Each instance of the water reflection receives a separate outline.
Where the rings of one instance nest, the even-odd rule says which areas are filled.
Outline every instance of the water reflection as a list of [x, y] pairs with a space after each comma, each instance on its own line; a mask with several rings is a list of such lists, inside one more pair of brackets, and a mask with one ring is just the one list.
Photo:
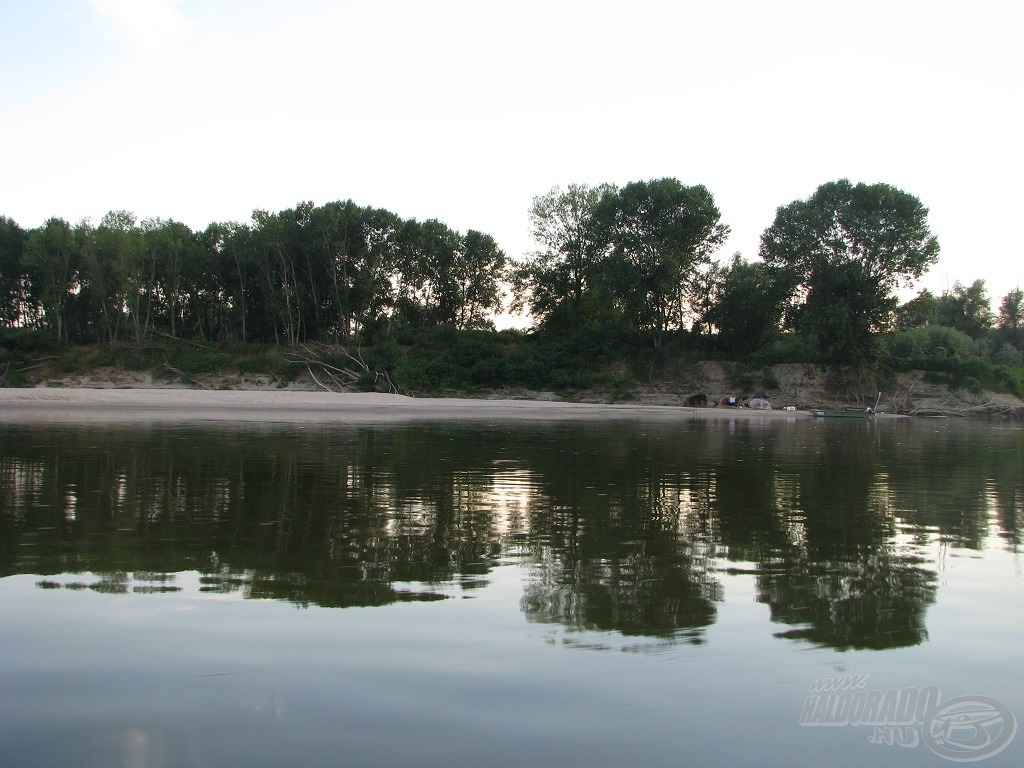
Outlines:
[[[757, 600], [768, 605], [776, 637], [843, 649], [911, 646], [927, 640], [926, 612], [936, 598], [937, 566], [929, 553], [936, 544], [978, 549], [997, 541], [1017, 551], [1024, 513], [1024, 445], [1019, 428], [949, 426], [935, 431], [910, 422], [829, 425], [796, 421], [755, 422], [512, 424], [431, 424], [318, 428], [7, 426], [0, 437], [0, 574], [40, 573], [39, 587], [153, 595], [190, 588], [216, 594], [287, 600], [299, 606], [352, 607], [468, 595], [486, 584], [496, 564], [515, 562], [525, 567], [520, 609], [531, 622], [685, 643], [703, 643], [722, 609], [724, 574], [744, 571], [755, 575]], [[197, 584], [184, 586], [177, 574], [199, 573]]]

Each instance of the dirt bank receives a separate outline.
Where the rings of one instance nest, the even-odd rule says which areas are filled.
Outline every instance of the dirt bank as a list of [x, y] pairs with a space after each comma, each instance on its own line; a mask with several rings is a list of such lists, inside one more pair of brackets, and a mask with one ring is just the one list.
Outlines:
[[[837, 381], [836, 376], [821, 366], [793, 364], [775, 365], [752, 376], [738, 373], [736, 367], [726, 363], [702, 362], [691, 365], [670, 380], [615, 393], [599, 390], [574, 393], [562, 393], [515, 390], [469, 393], [461, 392], [445, 393], [457, 397], [490, 400], [520, 400], [635, 405], [685, 406], [692, 395], [704, 394], [710, 404], [727, 395], [749, 396], [762, 387], [768, 389], [774, 409], [792, 406], [799, 410], [854, 404], [873, 404], [877, 399], [879, 412], [908, 415], [995, 416], [1024, 418], [1024, 401], [1012, 395], [982, 392], [954, 391], [944, 384], [928, 383], [923, 372], [912, 372], [900, 375], [893, 384], [881, 385], [871, 377]], [[285, 384], [271, 377], [258, 375], [155, 378], [152, 374], [99, 368], [90, 374], [37, 380], [32, 385], [37, 388], [142, 389], [271, 392], [324, 392], [323, 387], [306, 377]]]

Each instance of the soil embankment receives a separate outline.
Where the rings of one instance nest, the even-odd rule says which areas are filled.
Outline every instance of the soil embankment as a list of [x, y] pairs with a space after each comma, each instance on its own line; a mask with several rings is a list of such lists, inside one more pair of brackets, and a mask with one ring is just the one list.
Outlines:
[[[774, 409], [791, 406], [799, 410], [860, 404], [876, 404], [879, 412], [908, 415], [993, 416], [1024, 418], [1024, 400], [1009, 394], [952, 390], [946, 384], [930, 383], [923, 372], [902, 373], [893, 384], [882, 388], [872, 379], [837, 382], [827, 369], [812, 365], [790, 364], [777, 365], [759, 373], [758, 379], [737, 375], [735, 368], [726, 363], [702, 362], [693, 365], [672, 379], [649, 385], [633, 387], [627, 394], [598, 391], [563, 393], [508, 390], [471, 393], [449, 393], [454, 396], [488, 400], [519, 400], [637, 405], [685, 406], [692, 395], [704, 394], [710, 406], [725, 396], [751, 396], [758, 388], [768, 389]], [[40, 379], [32, 383], [37, 388], [142, 389], [271, 392], [324, 392], [324, 387], [305, 377], [283, 384], [270, 376], [250, 375], [185, 378], [155, 378], [152, 374], [111, 369], [98, 369], [88, 374]]]

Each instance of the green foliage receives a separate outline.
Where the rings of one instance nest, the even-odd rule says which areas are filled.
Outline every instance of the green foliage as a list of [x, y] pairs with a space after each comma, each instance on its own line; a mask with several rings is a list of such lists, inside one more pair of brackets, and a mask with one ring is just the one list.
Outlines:
[[817, 350], [814, 340], [800, 334], [788, 333], [783, 333], [776, 341], [745, 356], [747, 363], [756, 367], [766, 367], [772, 365], [788, 363], [821, 363], [821, 356]]
[[778, 337], [781, 331], [781, 322], [790, 287], [778, 271], [764, 264], [744, 262], [737, 253], [722, 276], [721, 284], [716, 288], [719, 295], [711, 304], [704, 319], [718, 330], [718, 342], [723, 351], [745, 355], [760, 349]]
[[883, 350], [889, 359], [895, 361], [902, 361], [901, 365], [906, 368], [923, 367], [935, 360], [962, 359], [981, 356], [984, 348], [976, 341], [961, 331], [943, 326], [918, 326], [905, 331], [896, 332], [882, 337]]
[[1001, 344], [992, 355], [991, 358], [993, 363], [1009, 367], [1024, 367], [1024, 351], [1015, 347], [1010, 344]]
[[874, 351], [868, 343], [871, 334], [888, 329], [896, 306], [893, 291], [919, 277], [938, 257], [938, 243], [927, 227], [927, 210], [916, 197], [884, 184], [854, 185], [846, 179], [821, 185], [811, 197], [779, 208], [774, 223], [762, 234], [761, 259], [790, 275], [794, 310], [789, 319], [796, 330], [814, 335], [824, 358], [834, 362], [869, 362]]
[[[534, 200], [529, 226], [541, 252], [512, 270], [492, 237], [470, 229], [464, 236], [437, 220], [418, 222], [347, 200], [318, 206], [306, 201], [282, 212], [254, 211], [250, 224], [216, 223], [197, 233], [178, 222], [156, 219], [138, 222], [130, 211], [110, 211], [97, 227], [54, 219], [29, 232], [0, 216], [0, 364], [26, 363], [49, 351], [56, 372], [83, 372], [92, 366], [186, 374], [270, 374], [284, 379], [303, 370], [283, 353], [296, 345], [347, 345], [368, 362], [360, 386], [374, 387], [377, 372], [386, 372], [400, 388], [417, 392], [518, 388], [572, 393], [594, 388], [626, 394], [640, 382], [666, 381], [689, 354], [740, 361], [743, 370], [757, 372], [782, 362], [883, 365], [890, 370], [925, 368], [953, 382], [1016, 388], [1024, 340], [1022, 291], [1011, 291], [1001, 304], [996, 331], [982, 280], [935, 297], [925, 291], [899, 308], [892, 294], [935, 261], [938, 248], [919, 200], [884, 184], [824, 183], [810, 198], [782, 207], [762, 240], [762, 263], [746, 263], [737, 255], [728, 267], [710, 260], [727, 233], [709, 190], [667, 178], [615, 186], [557, 188]], [[537, 332], [494, 332], [489, 315], [502, 306], [503, 287], [512, 287], [513, 304], [532, 309]], [[339, 347], [323, 362], [352, 369], [352, 362]]]
[[615, 192], [613, 185], [570, 185], [566, 190], [556, 187], [544, 195], [534, 198], [529, 214], [530, 234], [541, 249], [528, 260], [515, 265], [512, 276], [514, 291], [513, 308], [528, 308], [539, 324], [548, 326], [554, 321], [563, 327], [574, 329], [600, 318], [593, 315], [594, 303], [591, 298], [606, 293], [603, 264], [606, 256], [595, 227], [594, 213], [603, 196]]
[[199, 234], [178, 222], [156, 219], [138, 222], [130, 211], [110, 211], [96, 228], [85, 222], [74, 227], [57, 217], [27, 233], [0, 216], [0, 325], [39, 325], [48, 328], [60, 343], [118, 342], [129, 336], [139, 345], [163, 336], [204, 342], [233, 340], [291, 345], [313, 341], [361, 343], [364, 329], [403, 324], [430, 326], [449, 323], [461, 328], [488, 328], [490, 314], [501, 309], [508, 260], [491, 236], [471, 229], [463, 236], [435, 219], [421, 224], [386, 211], [345, 201], [316, 206], [306, 201], [282, 212], [254, 211], [251, 224], [212, 224]]
[[239, 373], [244, 373], [254, 374], [266, 372], [274, 367], [274, 362], [270, 356], [264, 353], [258, 352], [246, 355], [238, 359], [237, 366]]
[[938, 305], [938, 299], [927, 290], [921, 290], [917, 296], [897, 308], [895, 315], [896, 330], [904, 331], [934, 322]]
[[729, 234], [729, 228], [720, 222], [720, 213], [710, 192], [703, 185], [685, 186], [675, 179], [664, 178], [645, 182], [632, 182], [616, 192], [604, 194], [594, 213], [599, 241], [605, 243], [609, 253], [607, 268], [610, 291], [626, 320], [639, 330], [650, 332], [656, 345], [661, 344], [667, 332], [684, 327], [695, 311], [688, 288]]
[[428, 360], [409, 356], [399, 359], [390, 371], [392, 380], [400, 390], [409, 391], [422, 391], [431, 387], [431, 379], [426, 370]]
[[381, 344], [381, 354], [371, 350], [367, 355], [379, 363], [393, 361], [389, 370], [393, 382], [402, 390], [421, 392], [466, 391], [477, 389], [520, 388], [534, 390], [570, 391], [602, 386], [615, 380], [616, 376], [609, 372], [619, 348], [598, 330], [580, 331], [575, 334], [545, 333], [527, 335], [517, 332], [458, 331], [448, 325], [413, 333], [408, 330]]
[[928, 374], [924, 380], [947, 385], [952, 390], [964, 390], [976, 394], [980, 394], [985, 391], [1004, 392], [1024, 398], [1024, 369], [996, 364], [980, 358], [972, 358], [967, 360], [951, 359], [932, 361], [929, 365]]
[[1024, 292], [1019, 288], [1015, 288], [1007, 293], [1001, 301], [999, 310], [998, 323], [1001, 335], [1007, 343], [1013, 345], [1020, 350], [1024, 350]]
[[53, 334], [47, 329], [42, 330], [20, 327], [8, 328], [0, 327], [0, 348], [23, 353], [38, 352], [52, 349], [55, 341]]
[[946, 291], [937, 299], [935, 311], [935, 322], [956, 329], [975, 339], [981, 338], [994, 323], [984, 281], [976, 280], [968, 287], [957, 281], [951, 291]]
[[1024, 397], [1024, 370], [1021, 366], [1021, 357], [1014, 348], [1006, 346], [997, 349], [992, 359], [986, 358], [987, 346], [984, 342], [973, 339], [961, 331], [943, 326], [924, 326], [890, 334], [883, 339], [886, 366], [896, 371], [921, 370], [928, 372], [928, 381], [947, 385], [952, 389], [960, 389], [978, 393], [986, 390], [1010, 393]]
[[0, 324], [7, 326], [14, 326], [33, 321], [38, 316], [38, 303], [29, 295], [27, 282], [24, 276], [23, 259], [25, 245], [28, 237], [27, 233], [11, 219], [0, 215]]

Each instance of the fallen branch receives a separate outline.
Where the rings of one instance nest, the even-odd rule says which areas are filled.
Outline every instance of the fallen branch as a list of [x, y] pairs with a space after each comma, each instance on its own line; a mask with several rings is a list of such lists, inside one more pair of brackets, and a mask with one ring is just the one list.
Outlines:
[[165, 361], [163, 367], [184, 379], [191, 382], [202, 389], [210, 389], [210, 387], [195, 379], [190, 377], [179, 369], [172, 366]]
[[307, 370], [312, 380], [320, 387], [325, 390], [329, 392], [335, 392], [332, 390], [318, 380], [312, 370], [311, 366], [307, 364]]
[[[287, 358], [289, 362], [304, 365], [311, 379], [319, 387], [330, 392], [347, 391], [357, 391], [356, 384], [367, 374], [373, 374], [375, 389], [383, 382], [388, 393], [399, 394], [399, 389], [395, 385], [387, 372], [372, 370], [357, 350], [355, 356], [343, 347], [333, 347], [315, 342], [310, 345], [304, 344], [297, 345], [301, 352], [293, 350], [288, 353]], [[327, 354], [340, 354], [355, 365], [356, 370], [327, 363], [321, 358]], [[331, 386], [320, 379], [329, 380]]]
[[209, 350], [211, 347], [207, 345], [187, 339], [176, 337], [164, 332], [156, 330], [152, 330], [151, 332], [157, 335], [173, 340], [173, 341], [185, 343], [204, 350]]
[[907, 415], [916, 416], [966, 417], [980, 413], [989, 416], [999, 416], [1008, 415], [1012, 416], [1016, 413], [1014, 408], [998, 404], [993, 401], [965, 407], [955, 406], [947, 402], [943, 402], [936, 408], [923, 407], [911, 409]]

